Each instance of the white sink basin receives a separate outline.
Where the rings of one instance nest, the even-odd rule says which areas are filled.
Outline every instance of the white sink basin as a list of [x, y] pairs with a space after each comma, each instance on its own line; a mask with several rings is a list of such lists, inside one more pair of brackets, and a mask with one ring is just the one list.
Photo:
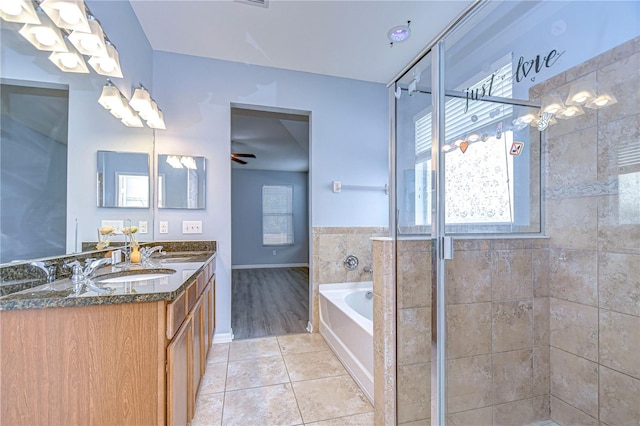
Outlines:
[[112, 278], [105, 279], [98, 282], [103, 283], [112, 283], [129, 282], [133, 282], [147, 280], [151, 280], [159, 278], [165, 277], [172, 274], [164, 274], [158, 273], [160, 274], [151, 274], [131, 275]]

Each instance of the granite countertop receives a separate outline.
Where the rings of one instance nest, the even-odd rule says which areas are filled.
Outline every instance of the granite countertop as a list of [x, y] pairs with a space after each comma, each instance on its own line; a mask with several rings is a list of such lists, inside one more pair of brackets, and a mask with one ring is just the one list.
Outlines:
[[[97, 305], [124, 303], [154, 302], [164, 300], [173, 300], [194, 281], [205, 264], [216, 256], [216, 252], [170, 252], [153, 258], [149, 264], [128, 266], [121, 264], [113, 266], [109, 265], [99, 268], [91, 280], [93, 284], [100, 288], [108, 288], [113, 290], [109, 293], [99, 294], [83, 284], [77, 287], [69, 278], [59, 280], [0, 297], [0, 310], [12, 310]], [[163, 277], [131, 281], [126, 281], [107, 283], [103, 283], [99, 281], [117, 276], [136, 275], [142, 272], [147, 273], [169, 273]]]

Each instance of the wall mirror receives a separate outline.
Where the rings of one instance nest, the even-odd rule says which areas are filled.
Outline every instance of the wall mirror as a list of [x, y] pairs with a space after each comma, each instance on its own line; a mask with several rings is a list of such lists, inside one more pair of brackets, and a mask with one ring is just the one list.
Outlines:
[[149, 184], [150, 180], [149, 173], [149, 155], [144, 153], [97, 151], [97, 207], [135, 208], [149, 208]]
[[184, 155], [171, 155], [159, 154], [157, 168], [158, 172], [158, 182], [157, 186], [158, 208], [169, 209], [206, 209], [205, 200], [206, 162], [204, 157], [196, 157]]

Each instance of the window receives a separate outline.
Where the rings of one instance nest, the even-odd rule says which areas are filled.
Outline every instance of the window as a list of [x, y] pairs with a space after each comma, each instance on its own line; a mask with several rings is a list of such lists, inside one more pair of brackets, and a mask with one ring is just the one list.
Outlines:
[[269, 246], [278, 245], [292, 245], [294, 241], [293, 228], [293, 186], [287, 185], [264, 185], [262, 188], [262, 206], [263, 236], [263, 245]]

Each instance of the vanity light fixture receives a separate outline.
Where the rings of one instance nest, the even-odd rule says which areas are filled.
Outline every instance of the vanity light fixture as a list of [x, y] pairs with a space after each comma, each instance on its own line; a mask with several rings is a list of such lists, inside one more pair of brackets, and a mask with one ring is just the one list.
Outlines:
[[83, 0], [43, 0], [39, 5], [44, 11], [59, 28], [63, 28], [69, 30], [77, 30], [87, 33], [92, 32], [87, 17], [85, 4]]
[[114, 45], [107, 41], [106, 46], [108, 56], [92, 56], [88, 62], [97, 73], [105, 76], [122, 78], [123, 76], [120, 64], [118, 53]]
[[179, 169], [183, 168], [184, 167], [182, 164], [179, 156], [172, 155], [168, 155], [166, 161], [166, 162], [174, 168]]
[[40, 22], [39, 24], [34, 24], [26, 23], [18, 32], [35, 47], [39, 50], [48, 51], [66, 51], [67, 48], [64, 42], [62, 34], [59, 28], [54, 25], [54, 24], [45, 13], [40, 10], [36, 12]]
[[182, 156], [180, 160], [181, 163], [188, 169], [193, 170], [197, 170], [197, 166], [194, 158], [190, 156]]
[[92, 56], [105, 57], [109, 55], [107, 48], [107, 41], [100, 23], [91, 15], [88, 16], [87, 24], [89, 29], [88, 31], [76, 30], [72, 31], [69, 36], [69, 40], [78, 50], [81, 53], [88, 56]]
[[65, 40], [67, 51], [65, 52], [52, 52], [48, 59], [55, 64], [59, 69], [65, 72], [84, 73], [89, 73], [89, 70], [82, 55], [72, 46]]
[[585, 105], [590, 100], [596, 97], [595, 89], [596, 85], [595, 74], [594, 75], [583, 78], [571, 84], [568, 96], [565, 102], [566, 105]]
[[28, 24], [40, 24], [40, 20], [36, 12], [33, 4], [31, 0], [0, 0], [0, 18], [8, 22], [14, 22]]
[[153, 117], [147, 120], [147, 125], [151, 128], [155, 129], [166, 130], [166, 126], [165, 124], [163, 112], [159, 109], [158, 108], [157, 114]]
[[103, 87], [101, 95], [98, 101], [105, 109], [109, 110], [116, 109], [120, 109], [124, 107], [121, 94], [117, 87], [109, 80], [107, 80], [107, 84]]
[[595, 98], [591, 99], [587, 102], [585, 106], [589, 108], [596, 109], [600, 109], [617, 103], [617, 100], [612, 93], [606, 92], [602, 94], [598, 94]]
[[137, 111], [144, 120], [146, 120], [148, 127], [155, 129], [166, 129], [163, 113], [158, 107], [156, 102], [151, 97], [147, 89], [141, 84], [135, 90], [130, 103], [133, 109]]
[[566, 108], [559, 94], [555, 93], [551, 93], [553, 94], [546, 95], [542, 97], [542, 112], [547, 112], [555, 115]]

